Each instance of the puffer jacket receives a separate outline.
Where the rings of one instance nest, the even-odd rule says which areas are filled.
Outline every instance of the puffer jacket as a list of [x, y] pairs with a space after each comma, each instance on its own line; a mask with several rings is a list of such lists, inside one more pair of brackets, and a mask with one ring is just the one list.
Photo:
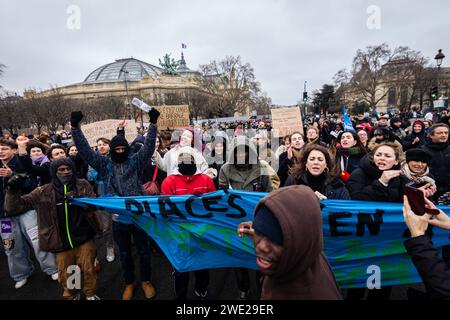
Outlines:
[[[362, 158], [360, 164], [360, 168], [356, 169], [351, 175], [346, 185], [350, 193], [352, 200], [385, 202], [403, 202], [404, 188], [405, 185], [409, 180], [403, 176], [396, 177], [390, 180], [388, 185], [386, 188], [378, 179], [381, 177], [382, 173], [371, 160], [369, 154], [368, 154]], [[400, 170], [400, 166], [396, 165], [390, 170]]]

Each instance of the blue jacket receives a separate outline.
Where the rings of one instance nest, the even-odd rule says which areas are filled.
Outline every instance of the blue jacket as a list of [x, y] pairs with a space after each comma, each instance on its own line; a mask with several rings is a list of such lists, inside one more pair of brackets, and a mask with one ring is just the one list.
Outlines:
[[142, 180], [143, 172], [147, 164], [151, 160], [155, 147], [157, 128], [155, 125], [150, 125], [149, 131], [145, 140], [144, 146], [136, 153], [130, 154], [127, 161], [123, 163], [116, 163], [111, 160], [110, 156], [101, 155], [91, 149], [80, 128], [74, 128], [71, 130], [72, 136], [79, 153], [85, 162], [87, 162], [93, 169], [97, 171], [100, 177], [104, 177], [105, 193], [109, 195], [126, 196], [135, 196], [144, 195], [144, 191], [142, 185]]

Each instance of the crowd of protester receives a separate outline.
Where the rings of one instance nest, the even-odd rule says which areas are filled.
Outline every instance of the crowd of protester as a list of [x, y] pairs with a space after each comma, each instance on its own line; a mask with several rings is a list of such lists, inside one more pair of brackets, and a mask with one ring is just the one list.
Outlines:
[[[80, 294], [66, 286], [67, 266], [78, 265], [84, 273], [84, 294], [88, 300], [96, 300], [96, 269], [99, 264], [96, 256], [95, 237], [104, 237], [108, 263], [115, 260], [115, 246], [118, 251], [125, 285], [122, 296], [124, 300], [132, 299], [136, 287], [135, 262], [139, 265], [141, 286], [146, 298], [152, 299], [157, 292], [152, 283], [151, 257], [155, 242], [139, 227], [118, 222], [114, 215], [70, 205], [70, 200], [75, 196], [91, 197], [109, 195], [123, 196], [204, 194], [220, 189], [230, 189], [270, 193], [256, 207], [254, 220], [240, 224], [238, 235], [249, 234], [253, 238], [259, 269], [257, 281], [262, 299], [342, 299], [342, 295], [323, 250], [322, 227], [319, 200], [330, 199], [404, 203], [404, 216], [412, 237], [404, 243], [426, 286], [428, 297], [440, 299], [450, 297], [449, 247], [444, 247], [440, 258], [426, 231], [429, 225], [450, 230], [450, 219], [442, 212], [432, 220], [431, 216], [415, 217], [405, 198], [405, 186], [413, 186], [422, 191], [429, 207], [450, 204], [450, 168], [449, 117], [446, 111], [419, 118], [417, 114], [377, 115], [360, 114], [352, 119], [351, 130], [340, 115], [317, 116], [309, 115], [305, 117], [302, 130], [291, 132], [284, 137], [275, 137], [270, 118], [220, 123], [210, 121], [182, 130], [157, 132], [158, 110], [151, 109], [149, 127], [130, 144], [125, 138], [125, 121], [119, 123], [116, 136], [111, 139], [99, 138], [95, 147], [89, 145], [80, 127], [83, 116], [80, 112], [73, 112], [70, 120], [71, 130], [36, 136], [2, 134], [0, 141], [0, 205], [1, 235], [8, 261], [10, 275], [18, 289], [25, 285], [33, 270], [28, 245], [32, 247], [42, 270], [64, 287], [63, 298], [69, 300], [80, 299]], [[237, 267], [234, 272], [241, 300], [249, 297], [250, 279], [248, 270]], [[189, 274], [173, 270], [175, 297], [182, 300], [187, 296]], [[195, 293], [201, 300], [208, 296], [209, 270], [195, 271]], [[389, 299], [391, 287], [369, 292], [369, 297]], [[347, 299], [361, 299], [365, 292], [361, 288], [347, 291]], [[132, 246], [136, 246], [138, 259], [132, 255]]]

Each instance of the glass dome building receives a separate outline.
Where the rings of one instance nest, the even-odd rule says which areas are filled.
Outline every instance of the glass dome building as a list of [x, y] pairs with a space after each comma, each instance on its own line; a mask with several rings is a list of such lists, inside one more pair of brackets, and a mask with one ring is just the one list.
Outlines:
[[130, 81], [138, 81], [147, 76], [159, 76], [165, 71], [161, 68], [153, 65], [134, 58], [129, 58], [127, 59], [119, 59], [112, 63], [106, 64], [96, 69], [85, 78], [84, 83], [103, 83], [107, 82]]

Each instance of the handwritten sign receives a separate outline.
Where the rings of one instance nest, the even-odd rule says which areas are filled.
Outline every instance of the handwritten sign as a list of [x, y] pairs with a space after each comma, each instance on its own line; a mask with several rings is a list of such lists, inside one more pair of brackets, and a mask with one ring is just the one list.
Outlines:
[[172, 106], [155, 106], [155, 108], [161, 113], [158, 119], [158, 127], [162, 129], [171, 128], [178, 128], [187, 127], [190, 125], [189, 112], [189, 105], [174, 105]]
[[[98, 138], [103, 138], [112, 139], [117, 133], [118, 124], [122, 120], [111, 119], [82, 125], [82, 130], [90, 146], [95, 146]], [[127, 120], [125, 130], [125, 137], [130, 144], [137, 136], [137, 131], [136, 124], [134, 120]]]
[[275, 137], [283, 137], [296, 131], [303, 133], [303, 128], [301, 114], [300, 110], [298, 106], [294, 107], [280, 108], [271, 109], [272, 119], [272, 131]]

